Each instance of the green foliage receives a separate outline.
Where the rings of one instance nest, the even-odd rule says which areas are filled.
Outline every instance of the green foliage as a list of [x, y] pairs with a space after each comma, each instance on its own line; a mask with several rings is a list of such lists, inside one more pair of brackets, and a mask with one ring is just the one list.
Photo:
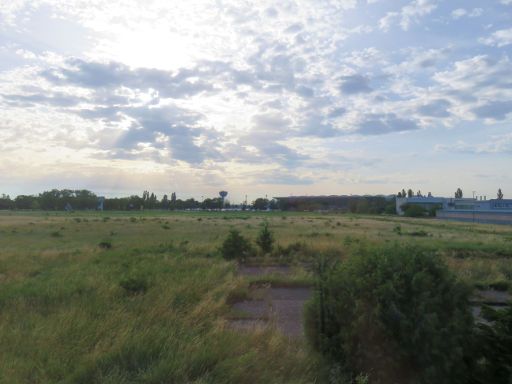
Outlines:
[[229, 260], [238, 259], [242, 259], [253, 254], [253, 248], [249, 240], [244, 237], [238, 230], [232, 228], [223, 243], [220, 250], [222, 255], [224, 259]]
[[512, 306], [501, 310], [493, 310], [492, 308], [483, 306], [482, 310], [482, 314], [486, 322], [478, 324], [475, 337], [475, 354], [474, 358], [476, 362], [472, 376], [473, 378], [472, 383], [485, 384], [489, 383], [498, 384], [508, 384], [512, 383]]
[[261, 251], [265, 254], [271, 253], [273, 249], [273, 245], [275, 241], [273, 233], [268, 229], [268, 223], [265, 222], [261, 230], [260, 231], [256, 240], [257, 245], [260, 247]]
[[130, 276], [121, 280], [119, 284], [128, 294], [142, 294], [146, 292], [149, 286], [148, 280], [141, 276]]
[[101, 241], [98, 245], [101, 249], [110, 249], [112, 248], [112, 244], [110, 240], [103, 240], [105, 241]]
[[360, 248], [356, 255], [339, 265], [325, 265], [320, 269], [319, 283], [314, 297], [306, 309], [306, 334], [314, 347], [345, 367], [355, 375], [361, 372], [368, 373], [372, 382], [441, 383], [455, 383], [463, 381], [466, 370], [464, 349], [471, 332], [473, 321], [468, 305], [468, 289], [457, 282], [440, 258], [431, 253], [426, 253], [416, 248], [395, 246], [377, 249]]
[[426, 215], [426, 210], [422, 207], [418, 205], [412, 204], [404, 204], [406, 205], [402, 206], [402, 210], [404, 211], [404, 215], [408, 217], [422, 217]]

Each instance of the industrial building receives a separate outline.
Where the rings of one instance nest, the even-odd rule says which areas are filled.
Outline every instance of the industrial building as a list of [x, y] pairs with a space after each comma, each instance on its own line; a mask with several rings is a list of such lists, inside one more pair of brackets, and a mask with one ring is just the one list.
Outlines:
[[482, 197], [478, 198], [453, 198], [431, 197], [396, 198], [396, 206], [397, 214], [404, 215], [404, 207], [407, 205], [417, 205], [427, 210], [435, 209], [436, 217], [441, 219], [482, 223], [503, 224], [507, 224], [512, 225], [512, 199], [492, 199], [488, 200]]

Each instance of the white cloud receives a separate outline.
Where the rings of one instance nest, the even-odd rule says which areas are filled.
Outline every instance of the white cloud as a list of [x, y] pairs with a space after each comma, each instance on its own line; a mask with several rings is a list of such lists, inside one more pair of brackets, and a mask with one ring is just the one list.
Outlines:
[[474, 8], [473, 10], [469, 11], [463, 8], [460, 8], [453, 10], [451, 14], [453, 19], [459, 19], [463, 17], [466, 17], [473, 18], [481, 16], [483, 13], [483, 9], [481, 8]]
[[512, 44], [512, 28], [508, 28], [510, 29], [505, 29], [499, 30], [495, 32], [490, 36], [486, 38], [481, 38], [479, 41], [487, 45], [502, 47]]
[[388, 12], [384, 17], [379, 20], [379, 28], [387, 32], [396, 21], [405, 32], [410, 28], [411, 24], [418, 24], [421, 18], [432, 13], [437, 8], [437, 4], [431, 0], [415, 0], [402, 8], [399, 12]]

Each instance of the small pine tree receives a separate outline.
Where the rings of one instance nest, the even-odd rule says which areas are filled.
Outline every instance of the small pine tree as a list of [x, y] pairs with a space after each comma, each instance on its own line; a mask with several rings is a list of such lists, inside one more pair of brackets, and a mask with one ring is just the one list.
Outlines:
[[239, 259], [243, 258], [252, 254], [252, 247], [250, 241], [240, 234], [239, 230], [232, 229], [223, 243], [220, 249], [222, 255], [225, 259], [230, 260], [235, 259]]
[[273, 233], [268, 229], [268, 223], [265, 223], [258, 236], [256, 242], [264, 254], [272, 252], [273, 247], [274, 239]]
[[498, 189], [497, 198], [498, 200], [502, 200], [504, 196], [502, 192], [501, 188]]

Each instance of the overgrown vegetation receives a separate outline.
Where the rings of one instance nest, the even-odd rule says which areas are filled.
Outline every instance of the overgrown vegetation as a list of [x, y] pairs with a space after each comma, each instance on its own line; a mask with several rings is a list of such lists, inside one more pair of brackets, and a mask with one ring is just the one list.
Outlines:
[[[506, 226], [477, 225], [388, 216], [340, 215], [297, 212], [186, 212], [140, 211], [103, 213], [86, 211], [70, 213], [40, 212], [0, 212], [0, 382], [11, 383], [167, 383], [343, 383], [374, 383], [371, 375], [355, 370], [354, 375], [345, 375], [342, 367], [320, 357], [300, 340], [289, 341], [276, 331], [232, 332], [225, 320], [230, 302], [245, 299], [251, 283], [292, 285], [311, 284], [312, 274], [310, 267], [320, 255], [341, 265], [357, 256], [361, 246], [387, 247], [397, 242], [416, 247], [443, 261], [459, 280], [472, 287], [509, 289], [512, 278], [512, 231]], [[234, 227], [247, 244], [254, 244], [266, 222], [275, 240], [271, 254], [258, 254], [252, 245], [243, 253], [253, 263], [284, 264], [292, 266], [293, 276], [268, 276], [264, 279], [239, 277], [236, 272], [235, 262], [244, 246], [234, 246], [229, 260], [224, 259], [222, 251], [224, 241]], [[478, 377], [489, 375], [500, 363], [490, 363], [494, 358], [487, 353], [481, 364], [470, 369]], [[493, 328], [493, 334], [504, 342], [498, 345], [490, 337], [489, 345], [507, 346], [505, 334]], [[98, 246], [103, 240], [113, 245], [108, 251]], [[406, 236], [423, 230], [428, 236]], [[373, 316], [379, 307], [372, 307], [369, 313]], [[53, 231], [63, 235], [54, 238]]]
[[468, 303], [469, 290], [455, 278], [439, 257], [434, 254], [421, 251], [414, 247], [392, 247], [384, 248], [362, 247], [357, 251], [357, 255], [338, 265], [320, 268], [319, 285], [314, 299], [307, 308], [307, 330], [309, 338], [315, 347], [355, 375], [361, 372], [368, 373], [371, 382], [382, 383], [466, 383], [467, 365], [465, 351], [472, 332], [473, 322]]

